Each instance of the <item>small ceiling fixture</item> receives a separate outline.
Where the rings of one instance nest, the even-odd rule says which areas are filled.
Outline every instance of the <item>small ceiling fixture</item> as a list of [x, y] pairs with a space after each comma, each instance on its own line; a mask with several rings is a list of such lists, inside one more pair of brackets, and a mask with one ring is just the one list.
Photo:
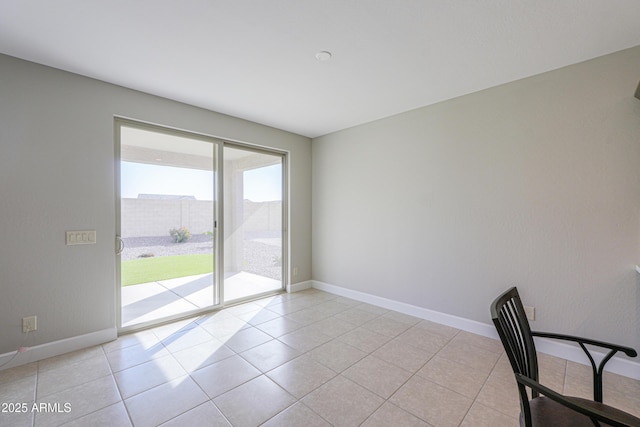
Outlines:
[[318, 51], [315, 56], [318, 61], [327, 61], [331, 59], [332, 55], [330, 52], [326, 51]]

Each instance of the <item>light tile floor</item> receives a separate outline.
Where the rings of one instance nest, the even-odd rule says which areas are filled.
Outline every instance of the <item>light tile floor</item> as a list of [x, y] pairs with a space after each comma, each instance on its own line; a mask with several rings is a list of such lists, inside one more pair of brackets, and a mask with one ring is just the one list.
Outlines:
[[[0, 426], [250, 426], [486, 426], [517, 426], [519, 410], [516, 385], [508, 363], [498, 341], [312, 289], [292, 294], [283, 294], [232, 307], [195, 319], [177, 322], [121, 337], [113, 342], [0, 372], [0, 403], [26, 403], [27, 412], [0, 413]], [[541, 381], [564, 393], [587, 397], [591, 394], [590, 368], [541, 353]], [[640, 416], [640, 382], [613, 374], [605, 374], [605, 402]], [[41, 412], [32, 410], [34, 402]]]

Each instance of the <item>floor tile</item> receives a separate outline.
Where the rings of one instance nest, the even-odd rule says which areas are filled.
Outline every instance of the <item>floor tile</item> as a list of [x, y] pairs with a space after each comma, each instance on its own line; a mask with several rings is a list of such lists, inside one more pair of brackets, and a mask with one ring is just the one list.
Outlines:
[[490, 377], [494, 380], [498, 379], [502, 380], [506, 382], [515, 382], [515, 379], [513, 370], [506, 354], [507, 353], [503, 353], [498, 360], [495, 365], [491, 372]]
[[503, 354], [503, 348], [500, 340], [481, 336], [479, 335], [464, 331], [459, 331], [451, 341], [453, 343], [460, 343], [469, 345], [481, 348], [488, 351], [498, 354]]
[[281, 304], [282, 302], [292, 298], [293, 295], [300, 292], [296, 292], [292, 293], [281, 293], [262, 298], [253, 302], [262, 307], [267, 307], [273, 305]]
[[223, 339], [233, 335], [243, 329], [251, 327], [251, 325], [244, 321], [234, 316], [230, 316], [226, 317], [220, 318], [210, 322], [206, 322], [201, 325], [201, 327], [218, 339]]
[[520, 407], [519, 394], [515, 378], [507, 380], [490, 375], [486, 382], [483, 386], [476, 399], [476, 402], [485, 406], [496, 410], [504, 414], [513, 418], [519, 417], [520, 411]]
[[328, 318], [331, 314], [327, 313], [322, 310], [315, 307], [309, 307], [286, 315], [286, 317], [299, 323], [305, 326], [318, 321]]
[[640, 399], [640, 381], [609, 372], [605, 372], [603, 376], [603, 389], [608, 390], [617, 391], [626, 395], [634, 396]]
[[146, 330], [138, 332], [123, 335], [114, 340], [102, 345], [105, 353], [125, 349], [123, 348], [139, 345], [150, 347], [160, 342], [158, 337], [150, 330]]
[[239, 353], [264, 343], [273, 339], [271, 336], [254, 327], [243, 329], [230, 336], [220, 339], [226, 346]]
[[259, 425], [282, 411], [282, 410], [295, 403], [296, 399], [267, 377], [262, 375], [214, 399], [215, 404], [234, 427], [251, 427]]
[[422, 329], [427, 331], [433, 334], [439, 335], [449, 340], [455, 337], [460, 331], [460, 330], [452, 327], [430, 321], [426, 320], [422, 320], [414, 326], [417, 328]]
[[364, 310], [360, 309], [356, 306], [342, 312], [334, 316], [337, 318], [337, 319], [354, 324], [357, 326], [360, 326], [365, 323], [374, 319], [380, 315]]
[[134, 396], [124, 401], [134, 425], [138, 427], [156, 426], [177, 416], [207, 401], [208, 397], [192, 379], [188, 376], [184, 376]]
[[333, 370], [336, 372], [341, 372], [348, 368], [358, 361], [367, 356], [367, 353], [348, 344], [337, 340], [333, 340], [313, 349], [309, 354], [313, 359]]
[[475, 370], [488, 375], [493, 369], [493, 368], [500, 357], [500, 354], [485, 350], [479, 347], [459, 342], [450, 342], [439, 352], [439, 356], [468, 366]]
[[539, 382], [547, 387], [559, 392], [562, 393], [564, 388], [565, 380], [565, 374], [557, 371], [547, 369], [539, 368]]
[[[0, 427], [33, 427], [35, 413], [31, 410], [33, 401], [27, 402], [20, 402], [21, 406], [19, 410], [14, 407], [9, 412], [0, 414]], [[0, 400], [1, 403], [6, 401]], [[23, 408], [22, 404], [26, 405]]]
[[223, 344], [220, 340], [214, 339], [184, 350], [179, 351], [173, 354], [173, 356], [182, 366], [187, 372], [192, 372], [237, 354]]
[[385, 361], [372, 356], [367, 356], [343, 372], [342, 375], [373, 392], [385, 399], [387, 399], [411, 377], [411, 373]]
[[36, 375], [38, 371], [38, 362], [34, 362], [8, 369], [0, 371], [0, 385], [18, 380], [24, 379], [27, 377]]
[[[593, 385], [592, 380], [578, 377], [574, 377], [567, 375], [565, 379], [563, 394], [571, 396], [584, 398], [587, 399], [594, 399], [593, 389]], [[603, 393], [604, 396], [604, 390]]]
[[340, 336], [337, 339], [361, 350], [370, 353], [387, 343], [391, 338], [362, 327], [360, 327]]
[[275, 338], [276, 338], [294, 331], [304, 326], [299, 323], [285, 317], [279, 317], [272, 320], [256, 325], [257, 328], [270, 335]]
[[132, 426], [127, 412], [123, 402], [119, 402], [115, 404], [89, 414], [74, 420], [66, 424], [65, 427], [83, 427], [87, 426], [96, 427], [128, 427]]
[[390, 311], [381, 316], [384, 318], [388, 318], [392, 320], [407, 324], [411, 327], [420, 322], [422, 320], [414, 316], [409, 315], [393, 311]]
[[440, 335], [434, 334], [424, 329], [414, 326], [395, 338], [398, 342], [411, 345], [427, 352], [427, 353], [434, 354], [442, 350], [449, 341], [449, 339]]
[[587, 365], [570, 361], [566, 363], [566, 376], [574, 378], [581, 380], [587, 381], [587, 382], [592, 380], [592, 368]]
[[272, 311], [283, 316], [297, 312], [313, 305], [313, 302], [299, 298], [290, 300], [284, 301], [278, 304], [268, 305], [267, 308]]
[[59, 391], [92, 381], [92, 380], [106, 376], [111, 374], [111, 370], [105, 355], [101, 353], [91, 358], [76, 360], [68, 364], [60, 365], [56, 368], [46, 370], [38, 374], [37, 398], [39, 399]]
[[202, 327], [195, 327], [187, 330], [172, 334], [162, 340], [162, 344], [172, 353], [187, 349], [214, 339], [215, 338]]
[[125, 348], [124, 350], [106, 353], [106, 356], [113, 371], [116, 372], [144, 363], [153, 359], [163, 357], [170, 354], [168, 350], [160, 343], [159, 343], [149, 347], [142, 345], [137, 345]]
[[388, 402], [386, 402], [363, 423], [362, 422], [361, 427], [387, 427], [391, 426], [414, 427], [429, 427], [431, 425], [404, 410]]
[[209, 313], [204, 314], [196, 319], [196, 323], [201, 326], [208, 324], [213, 323], [226, 318], [232, 318], [236, 316], [224, 309], [220, 309]]
[[640, 381], [609, 372], [605, 372], [603, 376], [603, 394], [604, 402], [640, 418]]
[[461, 364], [436, 354], [422, 369], [419, 370], [417, 374], [429, 380], [454, 391], [474, 400], [488, 377], [488, 373], [484, 373], [469, 366]]
[[379, 317], [367, 322], [362, 325], [362, 327], [373, 331], [377, 333], [391, 337], [396, 337], [411, 327], [408, 324], [385, 317]]
[[302, 402], [315, 412], [321, 416], [334, 426], [338, 427], [345, 426], [356, 426], [363, 422], [383, 404], [384, 400], [375, 394], [353, 382], [341, 376], [337, 376], [302, 399]]
[[474, 403], [461, 424], [461, 427], [493, 427], [497, 426], [504, 427], [520, 427], [519, 419], [507, 416], [500, 412], [482, 405], [478, 403]]
[[362, 305], [362, 303], [353, 299], [335, 295], [321, 291], [319, 291], [319, 295], [327, 300], [332, 300], [338, 302], [347, 306], [351, 308], [361, 305]]
[[240, 356], [264, 373], [269, 371], [283, 364], [300, 355], [300, 352], [277, 340], [272, 340], [241, 353]]
[[615, 389], [607, 389], [606, 386], [603, 395], [603, 401], [604, 403], [629, 413], [639, 418], [640, 418], [640, 394], [629, 394], [621, 393]]
[[361, 310], [373, 314], [377, 316], [380, 316], [390, 312], [388, 309], [378, 306], [366, 303], [362, 303], [355, 306], [353, 306], [359, 310]]
[[328, 300], [320, 303], [315, 306], [317, 310], [323, 313], [328, 317], [342, 312], [352, 307], [350, 304], [346, 304], [338, 300], [332, 299], [334, 300]]
[[35, 414], [35, 426], [56, 426], [73, 420], [89, 414], [112, 405], [121, 401], [120, 395], [118, 391], [113, 377], [109, 375], [47, 396], [37, 400], [37, 404], [61, 404], [60, 410], [55, 412], [39, 412]]
[[241, 357], [236, 355], [193, 372], [191, 375], [198, 384], [207, 394], [210, 398], [214, 398], [256, 377], [262, 373], [246, 361]]
[[249, 302], [232, 305], [224, 310], [236, 316], [260, 310], [263, 307], [251, 301]]
[[336, 376], [337, 373], [315, 361], [307, 355], [296, 358], [269, 372], [267, 376], [277, 383], [283, 388], [299, 399]]
[[160, 425], [163, 427], [205, 426], [212, 427], [231, 427], [231, 425], [218, 409], [211, 401], [208, 401], [174, 418]]
[[313, 324], [308, 326], [308, 330], [310, 330], [318, 332], [333, 338], [338, 337], [358, 327], [354, 324], [338, 319], [334, 316], [325, 319], [317, 322]]
[[433, 357], [434, 353], [431, 353], [407, 343], [405, 340], [392, 340], [375, 351], [372, 354], [377, 357], [410, 372], [415, 373], [421, 368]]
[[282, 316], [266, 308], [261, 308], [261, 309], [242, 314], [237, 316], [237, 317], [246, 322], [254, 326], [273, 320]]
[[472, 404], [473, 400], [423, 378], [418, 376], [414, 376], [393, 395], [389, 401], [394, 404], [432, 425], [437, 426], [458, 426], [464, 418]]
[[261, 427], [297, 427], [301, 426], [310, 427], [332, 427], [329, 423], [302, 403], [299, 402], [291, 406], [261, 425]]
[[331, 337], [315, 330], [304, 327], [291, 333], [282, 336], [277, 339], [291, 347], [301, 352], [309, 351], [331, 340]]
[[182, 333], [199, 326], [199, 323], [197, 322], [197, 318], [188, 318], [161, 325], [150, 329], [158, 339], [162, 341], [169, 337], [173, 335]]
[[31, 402], [36, 399], [36, 394], [37, 378], [35, 375], [31, 375], [24, 378], [4, 383], [0, 387], [0, 403], [14, 403]]
[[51, 369], [55, 369], [74, 364], [81, 360], [85, 360], [100, 356], [104, 354], [104, 351], [101, 346], [94, 346], [89, 348], [79, 350], [42, 360], [38, 362], [38, 372], [43, 372]]
[[118, 372], [114, 374], [117, 383], [121, 394], [123, 398], [127, 398], [165, 383], [182, 376], [187, 375], [185, 370], [172, 355], [160, 358], [154, 359], [150, 361]]

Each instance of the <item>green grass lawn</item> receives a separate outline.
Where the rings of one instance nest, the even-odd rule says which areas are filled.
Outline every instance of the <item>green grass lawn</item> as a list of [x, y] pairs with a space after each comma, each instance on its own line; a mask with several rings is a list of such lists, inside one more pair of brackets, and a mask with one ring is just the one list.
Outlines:
[[193, 275], [210, 273], [213, 272], [213, 254], [196, 254], [194, 255], [185, 255], [141, 258], [133, 260], [122, 261], [121, 265], [122, 279], [122, 286], [126, 286]]

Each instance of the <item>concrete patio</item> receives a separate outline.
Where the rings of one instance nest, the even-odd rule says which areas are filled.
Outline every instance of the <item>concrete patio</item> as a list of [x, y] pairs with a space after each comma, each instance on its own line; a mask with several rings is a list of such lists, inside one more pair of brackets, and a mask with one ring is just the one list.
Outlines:
[[[122, 309], [122, 328], [127, 327], [202, 308], [210, 307], [214, 303], [213, 280], [213, 274], [209, 273], [122, 287], [121, 295]], [[282, 289], [281, 281], [246, 272], [226, 273], [224, 281], [224, 301], [229, 302], [262, 293]]]

